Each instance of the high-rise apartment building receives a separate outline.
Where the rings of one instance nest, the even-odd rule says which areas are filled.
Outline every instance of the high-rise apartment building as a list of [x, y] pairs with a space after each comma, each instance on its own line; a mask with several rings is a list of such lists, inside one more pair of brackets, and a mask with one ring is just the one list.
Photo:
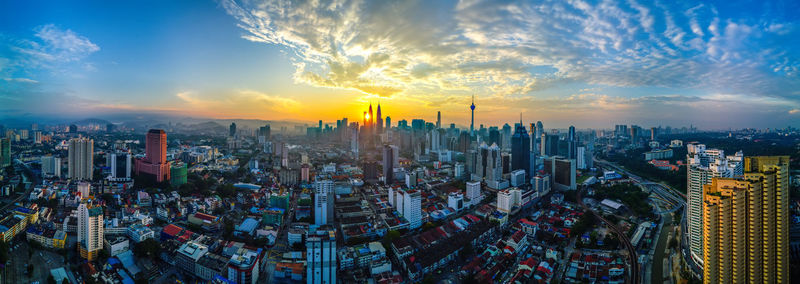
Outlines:
[[[759, 184], [747, 181], [725, 178], [713, 178], [711, 184], [704, 185], [703, 206], [703, 250], [704, 266], [703, 277], [704, 283], [756, 283], [747, 281], [748, 251], [748, 229], [757, 229], [750, 232], [757, 235], [761, 228], [749, 228], [753, 220], [748, 220], [751, 215], [747, 213], [752, 211], [756, 215], [761, 215], [760, 210], [750, 211], [755, 208], [748, 208], [748, 194], [753, 194], [761, 189]], [[749, 265], [755, 265], [762, 262], [760, 260]]]
[[401, 213], [405, 219], [409, 222], [409, 228], [414, 229], [419, 228], [422, 224], [421, 194], [418, 190], [410, 190], [408, 191], [401, 191], [403, 198], [402, 205], [402, 209]]
[[[751, 235], [751, 239], [761, 238], [761, 254], [756, 251], [749, 261], [757, 262], [759, 258], [763, 261], [761, 271], [751, 269], [749, 283], [789, 283], [789, 277], [789, 196], [790, 186], [789, 181], [789, 156], [761, 156], [744, 158], [744, 179], [761, 184], [761, 194], [755, 194], [748, 199], [754, 206], [750, 209], [756, 213], [761, 209], [761, 216], [750, 216], [754, 223], [751, 232], [761, 228], [761, 234]], [[764, 278], [759, 278], [762, 274]]]
[[69, 178], [79, 180], [91, 180], [93, 177], [93, 140], [85, 138], [74, 138], [69, 141], [68, 152], [68, 170]]
[[703, 279], [705, 283], [789, 283], [789, 271], [788, 220], [789, 156], [763, 156], [744, 158], [744, 179], [724, 178], [712, 178], [711, 184], [703, 185]]
[[145, 158], [136, 161], [136, 173], [139, 174], [145, 173], [154, 176], [155, 180], [158, 182], [169, 180], [170, 176], [170, 164], [167, 160], [166, 156], [167, 152], [167, 136], [165, 131], [160, 129], [150, 129], [146, 136], [146, 154]]
[[315, 202], [314, 213], [315, 224], [317, 225], [332, 224], [333, 220], [334, 199], [333, 194], [333, 181], [329, 180], [319, 180], [314, 183], [315, 194], [314, 198]]
[[42, 175], [45, 177], [52, 177], [61, 178], [61, 158], [50, 155], [41, 157]]
[[697, 264], [703, 264], [703, 186], [711, 182], [711, 178], [718, 177], [730, 178], [742, 176], [742, 158], [743, 154], [740, 152], [733, 156], [726, 157], [723, 150], [715, 149], [707, 149], [705, 145], [693, 143], [687, 145], [687, 215], [687, 232], [689, 239], [689, 246], [692, 258]]
[[77, 228], [78, 234], [77, 239], [80, 255], [82, 257], [91, 261], [95, 259], [100, 250], [102, 250], [104, 245], [103, 209], [103, 207], [82, 203], [78, 207], [77, 213], [78, 215], [78, 223]]
[[6, 138], [0, 139], [0, 167], [5, 167], [11, 165], [11, 141], [7, 136]]

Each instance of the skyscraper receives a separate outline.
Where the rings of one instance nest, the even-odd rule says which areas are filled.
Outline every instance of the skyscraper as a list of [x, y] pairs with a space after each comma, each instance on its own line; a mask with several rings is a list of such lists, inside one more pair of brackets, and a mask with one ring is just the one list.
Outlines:
[[167, 160], [166, 156], [167, 150], [167, 140], [166, 131], [159, 129], [150, 129], [146, 136], [146, 143], [145, 148], [146, 156], [142, 159], [138, 159], [136, 162], [136, 173], [139, 174], [146, 173], [154, 176], [155, 179], [158, 183], [170, 179], [170, 164]]
[[[756, 239], [761, 238], [761, 244], [750, 244], [753, 252], [749, 258], [750, 267], [750, 283], [789, 283], [789, 193], [791, 187], [789, 183], [790, 176], [789, 166], [790, 156], [760, 156], [744, 158], [744, 179], [760, 183], [761, 191], [750, 196], [748, 200], [753, 205], [750, 210], [755, 213], [748, 218], [753, 221], [753, 226], [747, 231], [751, 232], [750, 239]], [[763, 261], [760, 268], [756, 265], [759, 259]], [[761, 216], [754, 215], [759, 213], [759, 208]]]
[[543, 156], [547, 155], [547, 134], [543, 132], [539, 135], [540, 139], [540, 147], [539, 152], [540, 150], [540, 155]]
[[722, 178], [712, 178], [711, 184], [703, 185], [703, 279], [705, 283], [789, 283], [788, 210], [789, 156], [744, 157], [744, 179]]
[[368, 111], [367, 123], [366, 126], [370, 129], [370, 133], [374, 133], [374, 120], [373, 111], [371, 103], [370, 103]]
[[7, 136], [6, 138], [0, 139], [0, 167], [5, 167], [11, 165], [11, 141]]
[[[544, 131], [543, 124], [541, 121], [537, 121], [534, 136], [533, 134], [532, 139], [536, 139], [540, 140], [536, 144], [536, 145], [540, 145], [544, 144], [544, 139], [542, 139], [542, 134], [546, 133]], [[540, 147], [540, 149], [535, 149], [535, 151], [539, 151], [538, 155], [545, 155], [544, 151], [539, 150], [543, 149], [545, 149]]]
[[229, 137], [234, 137], [236, 134], [236, 125], [235, 123], [231, 123], [229, 127]]
[[[761, 190], [759, 184], [741, 180], [722, 178], [713, 178], [711, 184], [704, 185], [703, 226], [704, 239], [703, 248], [704, 266], [703, 277], [704, 283], [763, 283], [759, 281], [747, 281], [748, 263], [748, 242], [747, 237], [748, 229], [755, 229], [750, 233], [759, 234], [760, 228], [753, 228], [752, 220], [748, 220], [748, 212], [747, 195]], [[762, 260], [758, 259], [753, 263], [749, 263], [756, 268], [761, 268]], [[759, 246], [752, 249], [760, 250]], [[752, 212], [760, 215], [761, 212]], [[760, 238], [754, 239], [760, 241]]]
[[68, 170], [69, 178], [80, 180], [91, 180], [93, 177], [93, 140], [85, 138], [74, 138], [69, 141], [68, 160]]
[[470, 130], [470, 134], [471, 136], [474, 135], [474, 111], [476, 107], [474, 103], [474, 94], [472, 97], [472, 102], [470, 107], [471, 111], [471, 119]]
[[437, 111], [437, 118], [436, 127], [437, 129], [441, 128], [441, 111]]
[[394, 160], [394, 153], [395, 149], [390, 145], [384, 145], [383, 152], [383, 173], [385, 185], [389, 185], [393, 182], [394, 166], [395, 161]]
[[385, 120], [385, 129], [391, 129], [391, 120], [390, 116], [387, 116]]
[[577, 139], [574, 126], [570, 126], [568, 132], [568, 154], [567, 158], [570, 159], [577, 159]]
[[383, 120], [381, 115], [381, 111], [380, 102], [377, 107], [377, 113], [376, 124], [378, 134], [383, 133]]
[[315, 202], [314, 214], [315, 224], [317, 225], [332, 224], [333, 220], [333, 211], [334, 207], [333, 192], [333, 181], [329, 180], [319, 180], [314, 183], [315, 194], [314, 198]]
[[531, 142], [524, 124], [521, 122], [515, 126], [515, 131], [511, 138], [512, 162], [512, 171], [521, 169], [524, 170], [527, 175], [531, 175], [530, 160], [531, 156], [529, 146]]
[[103, 249], [104, 242], [103, 211], [102, 207], [89, 204], [82, 202], [78, 207], [78, 221], [77, 228], [78, 234], [77, 239], [80, 255], [82, 257], [91, 261], [96, 258], [99, 251]]
[[734, 156], [726, 157], [723, 150], [715, 149], [706, 149], [704, 144], [694, 144], [687, 144], [687, 206], [686, 210], [687, 222], [687, 232], [689, 239], [689, 246], [692, 258], [697, 264], [702, 264], [703, 259], [703, 186], [711, 182], [711, 179], [715, 177], [723, 177], [728, 178], [742, 176], [742, 154], [738, 153]]
[[113, 153], [108, 153], [109, 157], [109, 164], [111, 168], [111, 179], [130, 179], [132, 170], [132, 158], [130, 152], [127, 150], [118, 150]]

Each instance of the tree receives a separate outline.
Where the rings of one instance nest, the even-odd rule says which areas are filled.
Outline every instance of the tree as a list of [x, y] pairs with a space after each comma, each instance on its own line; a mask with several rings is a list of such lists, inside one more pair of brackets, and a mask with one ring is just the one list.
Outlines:
[[159, 242], [151, 238], [148, 238], [143, 241], [136, 244], [134, 248], [134, 253], [140, 257], [144, 256], [152, 259], [160, 255], [161, 250], [161, 246]]
[[670, 239], [669, 243], [669, 247], [674, 250], [678, 247], [678, 243], [677, 239], [673, 237], [673, 238]]
[[47, 279], [47, 283], [50, 284], [57, 284], [56, 280], [55, 279], [51, 273], [50, 275], [48, 275]]

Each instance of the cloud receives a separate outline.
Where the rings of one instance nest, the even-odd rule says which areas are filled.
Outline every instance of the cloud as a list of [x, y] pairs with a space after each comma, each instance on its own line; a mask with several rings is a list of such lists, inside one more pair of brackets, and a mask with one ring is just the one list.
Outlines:
[[34, 84], [38, 84], [39, 82], [35, 80], [26, 78], [4, 78], [2, 79], [8, 82], [16, 82]]
[[800, 109], [792, 109], [787, 112], [792, 115], [799, 114], [800, 114]]
[[175, 97], [179, 99], [184, 105], [188, 105], [191, 110], [196, 113], [218, 117], [259, 117], [266, 111], [273, 113], [288, 114], [298, 113], [301, 109], [301, 104], [294, 99], [283, 97], [270, 95], [262, 92], [246, 89], [222, 93], [216, 93], [210, 92], [200, 93], [193, 91], [184, 91], [176, 93]]
[[[794, 48], [782, 48], [781, 43], [800, 36], [791, 21], [765, 12], [753, 18], [720, 18], [716, 6], [709, 4], [659, 3], [651, 4], [632, 0], [591, 3], [580, 1], [511, 2], [503, 1], [363, 1], [359, 0], [327, 1], [271, 1], [267, 3], [248, 1], [222, 0], [221, 6], [236, 19], [245, 39], [280, 46], [289, 50], [296, 67], [294, 81], [315, 86], [355, 90], [368, 94], [388, 97], [400, 94], [414, 98], [424, 92], [428, 98], [439, 99], [454, 95], [465, 96], [476, 93], [502, 100], [517, 96], [536, 96], [551, 88], [574, 82], [605, 86], [683, 88], [726, 93], [736, 92], [750, 96], [783, 98], [797, 102], [799, 97], [790, 91], [800, 88], [798, 55]], [[549, 67], [549, 72], [532, 71], [540, 67]]]
[[100, 50], [98, 46], [87, 38], [77, 34], [71, 30], [67, 29], [61, 29], [53, 24], [49, 24], [35, 28], [35, 36], [43, 41], [44, 45], [37, 45], [40, 56], [47, 60], [54, 60], [66, 62], [75, 61], [82, 59], [91, 54]]

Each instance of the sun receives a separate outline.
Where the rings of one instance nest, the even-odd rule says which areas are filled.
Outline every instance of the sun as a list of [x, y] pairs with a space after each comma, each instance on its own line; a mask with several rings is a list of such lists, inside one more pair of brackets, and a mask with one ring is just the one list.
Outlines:
[[369, 120], [370, 119], [370, 115], [369, 114], [365, 114], [365, 119]]

